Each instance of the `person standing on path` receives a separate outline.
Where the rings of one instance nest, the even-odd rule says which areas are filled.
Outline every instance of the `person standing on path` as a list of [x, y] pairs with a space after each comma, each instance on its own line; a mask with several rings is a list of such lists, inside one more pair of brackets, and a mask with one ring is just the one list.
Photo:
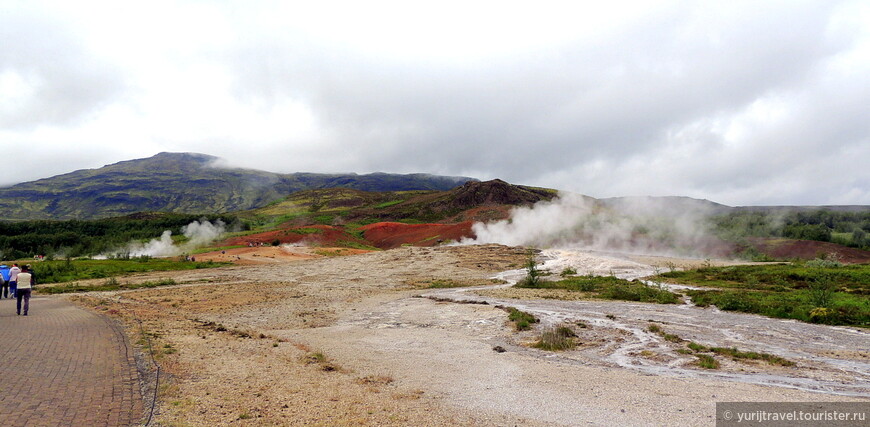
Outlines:
[[2, 288], [0, 288], [0, 298], [9, 298], [9, 287], [10, 283], [9, 273], [10, 268], [7, 265], [3, 264], [0, 267], [0, 282], [2, 282]]
[[21, 269], [19, 268], [17, 263], [13, 263], [13, 267], [9, 271], [9, 288], [11, 296], [15, 298], [17, 286], [17, 276], [21, 273]]
[[35, 281], [30, 271], [30, 267], [26, 265], [17, 276], [17, 288], [16, 292], [17, 306], [17, 314], [20, 315], [22, 307], [22, 299], [24, 300], [23, 309], [23, 315], [27, 316], [28, 314], [31, 291]]

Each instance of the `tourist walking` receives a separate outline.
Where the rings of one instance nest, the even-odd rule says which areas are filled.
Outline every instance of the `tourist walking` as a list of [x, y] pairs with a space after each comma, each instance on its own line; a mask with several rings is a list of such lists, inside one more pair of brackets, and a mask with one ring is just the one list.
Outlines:
[[9, 290], [12, 297], [15, 298], [16, 294], [17, 282], [17, 277], [21, 271], [17, 263], [13, 263], [13, 267], [9, 271]]
[[3, 264], [0, 267], [0, 282], [3, 282], [0, 285], [0, 298], [9, 298], [9, 284], [10, 276], [9, 272], [10, 268], [7, 265]]
[[23, 315], [27, 317], [29, 309], [29, 302], [31, 295], [32, 288], [35, 284], [35, 279], [31, 273], [30, 266], [25, 265], [17, 276], [16, 304], [17, 310], [17, 314], [20, 315], [22, 310], [22, 299], [23, 301]]

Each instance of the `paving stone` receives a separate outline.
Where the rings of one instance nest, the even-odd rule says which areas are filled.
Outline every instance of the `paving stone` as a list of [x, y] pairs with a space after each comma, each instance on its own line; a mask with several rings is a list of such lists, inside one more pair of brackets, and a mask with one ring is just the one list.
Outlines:
[[139, 380], [132, 349], [119, 325], [110, 319], [79, 308], [62, 297], [35, 297], [31, 299], [29, 316], [16, 316], [14, 299], [0, 299], [0, 426], [101, 426], [140, 425], [143, 420], [143, 401], [139, 391]]

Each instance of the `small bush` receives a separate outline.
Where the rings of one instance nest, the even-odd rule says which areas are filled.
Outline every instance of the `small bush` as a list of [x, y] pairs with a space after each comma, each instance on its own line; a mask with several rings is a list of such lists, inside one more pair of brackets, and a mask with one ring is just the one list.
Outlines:
[[513, 307], [509, 307], [508, 309], [509, 316], [509, 320], [515, 322], [516, 330], [521, 331], [531, 329], [531, 325], [539, 321], [535, 316], [529, 313], [521, 311]]
[[828, 308], [831, 304], [835, 290], [835, 289], [828, 275], [820, 274], [809, 284], [809, 302], [816, 307]]
[[698, 364], [701, 368], [708, 369], [718, 369], [720, 366], [719, 362], [716, 359], [709, 355], [703, 354], [697, 354], [696, 356], [698, 359]]
[[525, 267], [527, 271], [527, 275], [517, 283], [516, 287], [534, 288], [538, 287], [540, 283], [540, 278], [543, 274], [537, 268], [537, 264], [533, 256], [530, 256], [526, 263]]
[[549, 328], [543, 332], [538, 342], [532, 345], [536, 348], [549, 351], [556, 351], [571, 350], [577, 347], [573, 337], [577, 337], [570, 328], [566, 327]]

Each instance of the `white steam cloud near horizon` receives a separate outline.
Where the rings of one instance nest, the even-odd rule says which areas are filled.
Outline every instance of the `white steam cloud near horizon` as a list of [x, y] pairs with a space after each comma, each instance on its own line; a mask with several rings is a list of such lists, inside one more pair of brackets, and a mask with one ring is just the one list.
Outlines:
[[545, 249], [554, 248], [567, 248], [588, 249], [650, 255], [675, 255], [697, 257], [705, 257], [722, 253], [722, 242], [715, 237], [705, 219], [710, 212], [702, 207], [680, 209], [671, 207], [661, 201], [645, 199], [633, 200], [613, 206], [604, 206], [580, 195], [572, 193], [560, 193], [558, 197], [550, 201], [539, 202], [530, 207], [517, 207], [512, 210], [509, 219], [488, 223], [476, 223], [471, 227], [477, 238], [461, 240], [460, 244], [478, 244], [495, 243], [513, 246], [527, 246]]
[[219, 219], [213, 223], [207, 220], [194, 221], [187, 225], [182, 227], [182, 233], [188, 240], [178, 245], [173, 242], [171, 230], [165, 230], [160, 237], [144, 243], [140, 242], [131, 242], [122, 251], [115, 251], [126, 253], [134, 257], [144, 256], [159, 257], [165, 257], [176, 256], [213, 242], [226, 232], [226, 224]]

